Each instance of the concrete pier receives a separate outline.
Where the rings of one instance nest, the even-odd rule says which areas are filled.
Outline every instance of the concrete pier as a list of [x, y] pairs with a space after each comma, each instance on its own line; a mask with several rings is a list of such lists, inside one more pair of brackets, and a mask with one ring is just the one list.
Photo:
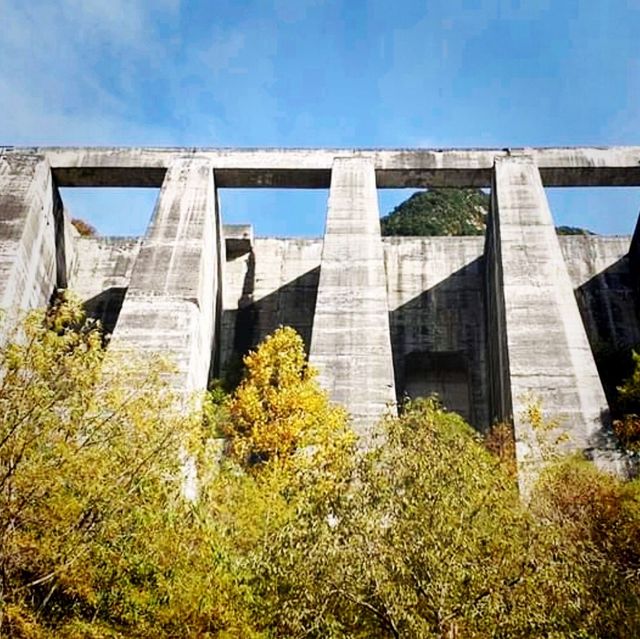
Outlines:
[[0, 157], [0, 308], [8, 313], [8, 318], [13, 319], [18, 312], [47, 305], [55, 288], [66, 284], [66, 266], [64, 256], [64, 227], [62, 205], [53, 181], [49, 164], [43, 156], [14, 154]]
[[395, 408], [396, 400], [383, 249], [381, 238], [374, 163], [367, 158], [335, 158], [332, 170], [330, 191], [309, 360], [320, 372], [319, 383], [328, 390], [332, 400], [346, 407], [352, 416], [354, 426], [364, 447], [374, 444], [376, 437], [375, 425], [382, 415]]
[[221, 248], [219, 219], [212, 169], [208, 161], [197, 159], [175, 160], [167, 171], [148, 231], [134, 265], [131, 280], [113, 336], [113, 344], [117, 347], [129, 345], [143, 351], [166, 354], [175, 362], [178, 370], [174, 386], [185, 393], [206, 388], [214, 346], [219, 301], [220, 279], [219, 265]]
[[532, 400], [540, 400], [545, 414], [558, 420], [559, 426], [550, 436], [552, 444], [563, 434], [561, 448], [590, 453], [596, 449], [607, 450], [608, 444], [603, 428], [607, 421], [608, 407], [576, 301], [553, 222], [538, 169], [532, 157], [496, 158], [490, 216], [485, 247], [488, 340], [491, 406], [493, 418], [499, 420], [513, 419], [521, 483], [542, 459], [543, 450], [523, 413]]
[[[205, 387], [212, 371], [218, 375], [280, 324], [292, 325], [301, 333], [325, 389], [350, 411], [363, 447], [375, 444], [377, 422], [400, 395], [423, 396], [437, 391], [446, 406], [462, 414], [482, 432], [496, 420], [513, 420], [522, 485], [545, 455], [523, 412], [531, 401], [540, 400], [545, 415], [560, 424], [547, 440], [556, 451], [582, 451], [613, 470], [624, 470], [607, 430], [608, 412], [603, 386], [611, 402], [623, 375], [610, 356], [623, 358], [639, 341], [640, 225], [629, 248], [629, 238], [593, 236], [556, 237], [543, 186], [640, 186], [640, 147], [601, 147], [518, 149], [345, 149], [27, 148], [0, 147], [0, 308], [17, 312], [47, 305], [54, 289], [68, 287], [82, 297], [88, 316], [101, 320], [113, 335], [110, 347], [161, 353], [173, 358], [178, 368], [174, 386], [186, 394]], [[492, 187], [492, 207], [486, 237], [380, 237], [376, 188]], [[254, 238], [249, 226], [229, 227], [224, 244], [215, 188], [330, 188], [325, 238]], [[78, 237], [69, 222], [57, 187], [162, 187], [152, 221], [145, 238]]]

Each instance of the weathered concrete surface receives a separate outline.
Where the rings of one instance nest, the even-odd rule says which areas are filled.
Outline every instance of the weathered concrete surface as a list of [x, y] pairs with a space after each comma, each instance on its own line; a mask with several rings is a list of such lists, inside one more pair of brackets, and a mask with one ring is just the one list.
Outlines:
[[171, 356], [178, 370], [174, 385], [185, 393], [206, 388], [212, 358], [220, 282], [219, 263], [221, 247], [219, 218], [211, 166], [206, 159], [177, 159], [167, 171], [148, 232], [141, 247], [133, 269], [130, 283], [113, 336], [112, 344], [118, 347], [129, 345], [148, 352], [158, 352]]
[[383, 252], [381, 238], [374, 166], [368, 159], [351, 158], [336, 158], [333, 167], [314, 321], [311, 342], [310, 361], [319, 371], [319, 383], [328, 390], [332, 400], [346, 407], [353, 418], [353, 424], [363, 446], [373, 445], [377, 436], [376, 423], [385, 413], [394, 411], [396, 399]]
[[129, 237], [77, 237], [74, 242], [77, 259], [68, 286], [79, 296], [83, 303], [88, 316], [101, 321], [106, 333], [112, 333], [116, 325], [132, 274], [133, 269], [143, 238]]
[[[471, 423], [482, 431], [489, 423], [483, 283], [483, 239], [442, 237], [412, 238], [383, 238], [397, 395], [438, 392], [446, 405], [468, 417]], [[238, 365], [239, 357], [282, 324], [296, 327], [309, 347], [314, 314], [322, 247], [322, 239], [296, 239], [256, 238], [251, 252], [240, 255], [227, 254], [220, 346], [221, 373], [229, 364]], [[605, 389], [614, 389], [621, 379], [609, 376], [606, 367], [610, 344], [625, 351], [640, 341], [627, 249], [630, 237], [571, 236], [558, 238]], [[69, 284], [82, 297], [91, 316], [100, 318], [110, 331], [118, 316], [141, 240], [134, 238], [76, 238], [78, 262]]]
[[329, 186], [332, 163], [335, 157], [357, 157], [370, 159], [375, 165], [378, 188], [444, 186], [489, 187], [495, 159], [525, 154], [534, 157], [546, 186], [640, 185], [640, 147], [618, 147], [475, 149], [287, 149], [105, 148], [98, 147], [66, 148], [49, 147], [18, 149], [0, 146], [0, 153], [42, 153], [49, 159], [59, 186], [160, 186], [167, 168], [175, 159], [191, 155], [208, 159], [215, 169], [216, 184], [220, 187], [260, 187], [325, 188]]
[[491, 210], [487, 233], [486, 262], [492, 417], [501, 420], [513, 418], [521, 482], [527, 482], [527, 476], [540, 461], [540, 450], [536, 444], [537, 438], [523, 414], [532, 397], [539, 399], [546, 414], [560, 419], [558, 434], [565, 432], [569, 439], [562, 445], [565, 449], [583, 451], [596, 456], [611, 445], [603, 430], [607, 420], [608, 407], [577, 305], [536, 164], [533, 158], [522, 157], [497, 160]]
[[638, 318], [638, 278], [629, 253], [630, 237], [571, 236], [560, 238], [562, 250], [576, 294], [579, 307], [607, 398], [612, 405], [617, 399], [617, 388], [631, 372], [630, 350], [640, 345], [640, 322]]
[[383, 239], [387, 280], [392, 342], [397, 391], [400, 396], [424, 396], [436, 392], [447, 407], [460, 413], [477, 428], [484, 429], [489, 426], [486, 369], [486, 329], [484, 320], [483, 267], [483, 237], [426, 237], [422, 238], [390, 237]]
[[64, 237], [65, 229], [61, 203], [53, 182], [49, 164], [43, 156], [14, 154], [9, 156], [0, 156], [0, 307], [8, 312], [9, 321], [14, 320], [18, 312], [47, 305], [56, 286], [66, 284], [66, 263], [63, 255], [58, 254], [56, 238]]
[[238, 256], [228, 253], [225, 272], [224, 307], [222, 322], [221, 357], [223, 372], [231, 365], [237, 364], [239, 357], [254, 348], [280, 325], [291, 326], [301, 335], [308, 352], [316, 301], [322, 246], [322, 239], [297, 239], [255, 238], [252, 252]]
[[231, 256], [236, 257], [248, 253], [252, 250], [254, 242], [254, 235], [253, 226], [249, 224], [232, 224], [234, 225], [223, 224], [223, 233], [227, 257]]
[[634, 280], [629, 253], [630, 238], [625, 236], [567, 236], [559, 238], [563, 255], [577, 298], [584, 323], [594, 350], [601, 346], [629, 347], [640, 343], [640, 323], [638, 319], [633, 285]]

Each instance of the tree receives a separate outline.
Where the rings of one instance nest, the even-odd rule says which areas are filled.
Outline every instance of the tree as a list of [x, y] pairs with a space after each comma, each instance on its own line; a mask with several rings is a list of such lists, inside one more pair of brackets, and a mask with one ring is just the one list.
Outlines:
[[306, 363], [303, 340], [292, 327], [280, 327], [256, 349], [243, 358], [246, 369], [244, 378], [232, 396], [228, 405], [228, 422], [222, 425], [222, 430], [228, 438], [232, 455], [244, 465], [249, 466], [268, 461], [287, 463], [298, 452], [298, 465], [301, 459], [314, 453], [325, 454], [331, 449], [351, 446], [354, 437], [347, 427], [347, 415], [343, 409], [330, 405], [326, 395], [315, 383], [316, 371]]
[[47, 311], [32, 312], [0, 353], [0, 619], [0, 635], [17, 637], [136, 636], [201, 636], [211, 628], [234, 628], [246, 635], [241, 617], [244, 606], [230, 604], [241, 596], [228, 572], [228, 564], [218, 557], [215, 530], [182, 496], [181, 451], [187, 450], [197, 455], [203, 435], [199, 420], [175, 413], [176, 398], [163, 380], [170, 367], [160, 360], [110, 354], [105, 351], [99, 326], [86, 321], [78, 303], [63, 299]]
[[555, 228], [558, 235], [594, 235], [594, 233], [586, 229], [578, 227], [568, 226], [559, 226]]
[[[471, 236], [484, 234], [491, 196], [479, 189], [443, 188], [432, 188], [426, 191], [416, 192], [400, 204], [389, 214], [381, 218], [381, 231], [383, 236]], [[556, 228], [558, 235], [594, 235], [591, 231], [577, 227], [561, 226]]]
[[613, 421], [613, 429], [620, 443], [628, 450], [634, 452], [640, 452], [640, 354], [632, 349], [631, 356], [633, 369], [630, 375], [624, 379], [621, 385], [617, 387], [616, 408], [620, 418]]
[[295, 506], [290, 517], [278, 517], [277, 524], [266, 531], [252, 562], [255, 615], [259, 628], [276, 636], [369, 637], [532, 637], [636, 636], [640, 599], [637, 585], [639, 508], [637, 486], [621, 484], [582, 461], [577, 474], [566, 471], [572, 460], [550, 466], [534, 491], [530, 508], [520, 502], [514, 480], [503, 473], [499, 461], [484, 449], [478, 436], [457, 416], [443, 410], [433, 399], [412, 404], [401, 418], [388, 420], [386, 445], [357, 458], [350, 475], [331, 496], [304, 489], [286, 499]]
[[640, 482], [636, 480], [627, 482], [599, 470], [592, 464], [576, 456], [560, 460], [544, 472], [534, 492], [531, 507], [536, 519], [555, 531], [555, 535], [564, 547], [565, 562], [572, 572], [579, 574], [578, 584], [582, 601], [580, 621], [575, 630], [582, 626], [585, 636], [632, 638], [637, 636], [640, 625], [640, 500]]
[[96, 228], [84, 220], [79, 218], [72, 218], [71, 223], [81, 236], [88, 237], [94, 237], [98, 234]]
[[[386, 445], [356, 455], [343, 411], [330, 406], [306, 364], [300, 337], [290, 329], [280, 329], [247, 357], [245, 379], [231, 398], [217, 400], [224, 409], [216, 416], [229, 436], [229, 453], [219, 464], [211, 443], [215, 433], [210, 421], [175, 413], [175, 398], [164, 382], [168, 365], [129, 354], [126, 359], [104, 351], [99, 328], [85, 321], [78, 305], [64, 300], [46, 312], [33, 313], [1, 354], [0, 403], [0, 634], [15, 637], [204, 637], [266, 639], [273, 637], [574, 637], [599, 636], [635, 637], [640, 626], [640, 484], [608, 477], [583, 460], [563, 459], [547, 467], [532, 492], [528, 508], [522, 506], [514, 480], [466, 423], [431, 399], [408, 404], [401, 417], [385, 420]], [[181, 453], [186, 449], [197, 461], [202, 490], [197, 504], [182, 499]], [[495, 448], [505, 454], [500, 433]]]

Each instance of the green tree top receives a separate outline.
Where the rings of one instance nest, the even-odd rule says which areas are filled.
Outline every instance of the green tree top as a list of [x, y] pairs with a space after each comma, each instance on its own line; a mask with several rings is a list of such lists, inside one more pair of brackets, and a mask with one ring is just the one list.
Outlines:
[[485, 220], [489, 206], [489, 195], [478, 189], [434, 188], [429, 190], [415, 193], [408, 199], [400, 204], [389, 214], [381, 219], [382, 235], [425, 236], [451, 235], [455, 236], [470, 235], [483, 235], [485, 226]]
[[[445, 188], [432, 188], [426, 191], [417, 192], [400, 204], [389, 214], [381, 218], [381, 231], [383, 236], [475, 236], [484, 234], [491, 196], [479, 189]], [[560, 226], [556, 228], [558, 235], [594, 235], [591, 231], [578, 227]]]

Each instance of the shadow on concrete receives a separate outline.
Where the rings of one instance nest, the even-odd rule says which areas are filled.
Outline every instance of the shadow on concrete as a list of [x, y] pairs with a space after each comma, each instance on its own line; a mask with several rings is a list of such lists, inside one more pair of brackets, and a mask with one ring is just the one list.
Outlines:
[[633, 372], [633, 363], [630, 350], [640, 347], [640, 307], [630, 260], [628, 254], [591, 278], [575, 291], [577, 302], [607, 399], [615, 418], [617, 402], [617, 387]]
[[483, 290], [484, 264], [483, 257], [478, 257], [431, 288], [390, 312], [390, 323], [396, 387], [399, 402], [405, 397], [426, 396], [436, 392], [445, 406], [460, 413], [480, 431], [488, 427], [488, 403], [486, 345], [486, 333]]
[[127, 287], [112, 287], [103, 291], [99, 294], [83, 302], [83, 307], [88, 317], [97, 320], [101, 322], [106, 340], [108, 340], [116, 325], [127, 291]]
[[300, 334], [304, 342], [306, 352], [309, 353], [318, 286], [320, 268], [316, 267], [291, 281], [270, 294], [254, 302], [255, 278], [255, 260], [250, 255], [243, 285], [242, 295], [238, 302], [238, 310], [223, 310], [223, 324], [226, 328], [226, 340], [231, 337], [229, 333], [233, 332], [233, 349], [222, 364], [221, 374], [234, 374], [233, 369], [247, 352], [255, 347], [267, 336], [281, 326], [291, 326]]

